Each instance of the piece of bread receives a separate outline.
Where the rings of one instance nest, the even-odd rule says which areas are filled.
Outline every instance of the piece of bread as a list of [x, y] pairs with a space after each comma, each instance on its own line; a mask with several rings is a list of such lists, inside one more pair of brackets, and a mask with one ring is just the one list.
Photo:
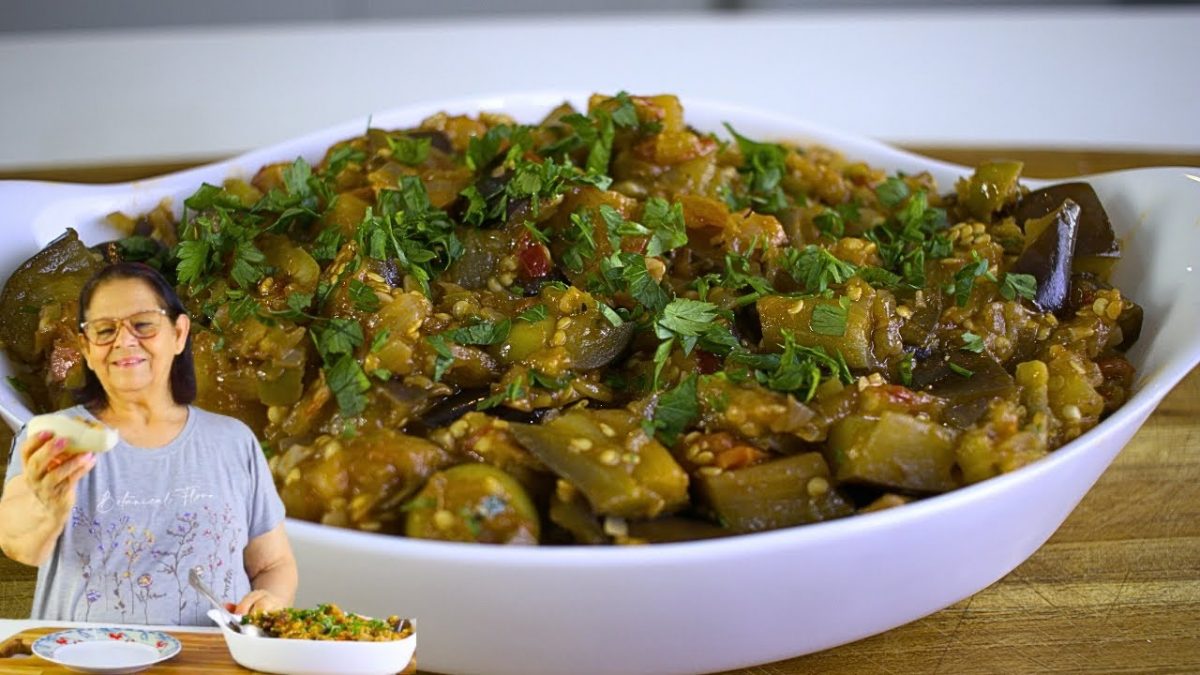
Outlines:
[[44, 431], [52, 432], [55, 437], [68, 439], [66, 450], [69, 453], [101, 453], [112, 449], [119, 442], [119, 435], [116, 430], [105, 425], [82, 418], [59, 413], [34, 416], [27, 425], [27, 433], [30, 438]]

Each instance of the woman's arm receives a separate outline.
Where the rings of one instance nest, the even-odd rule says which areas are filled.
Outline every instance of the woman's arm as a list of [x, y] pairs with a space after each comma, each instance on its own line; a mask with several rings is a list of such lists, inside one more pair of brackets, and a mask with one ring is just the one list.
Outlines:
[[66, 439], [57, 439], [50, 443], [51, 434], [43, 433], [26, 441], [21, 448], [23, 472], [12, 479], [5, 485], [0, 501], [0, 547], [6, 556], [23, 564], [38, 566], [45, 562], [53, 552], [56, 541], [63, 530], [75, 501], [76, 484], [95, 465], [95, 457], [89, 453], [74, 455], [65, 453]]
[[291, 606], [294, 601], [298, 580], [298, 569], [282, 522], [273, 529], [251, 540], [244, 551], [244, 562], [247, 573], [250, 578], [252, 591], [239, 601], [233, 611], [241, 615], [256, 610], [269, 611]]

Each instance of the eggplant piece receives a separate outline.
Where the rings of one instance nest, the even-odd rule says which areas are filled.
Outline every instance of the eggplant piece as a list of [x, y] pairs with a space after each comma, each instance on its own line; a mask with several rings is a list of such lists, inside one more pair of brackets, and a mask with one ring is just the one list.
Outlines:
[[698, 498], [731, 533], [755, 532], [816, 522], [851, 515], [854, 506], [833, 487], [828, 465], [819, 452], [809, 452], [770, 461], [745, 468], [723, 472], [716, 475], [699, 475], [697, 480]]
[[688, 503], [688, 476], [659, 441], [647, 437], [641, 428], [640, 419], [626, 410], [576, 410], [566, 413], [543, 425], [510, 425], [511, 433], [521, 444], [553, 471], [585, 495], [595, 514], [647, 519], [678, 511]]
[[[941, 419], [948, 425], [958, 428], [968, 427], [981, 417], [993, 399], [1011, 394], [1014, 390], [1015, 384], [1012, 377], [999, 362], [986, 353], [974, 354], [958, 351], [951, 354], [928, 359], [918, 364], [913, 373], [913, 383], [915, 387], [946, 400], [947, 406]], [[973, 373], [968, 377], [960, 374], [951, 369], [951, 364]]]
[[1091, 185], [1084, 182], [1072, 182], [1054, 185], [1029, 193], [1022, 198], [1014, 212], [1015, 221], [1024, 226], [1027, 237], [1032, 238], [1041, 233], [1030, 231], [1029, 221], [1037, 222], [1053, 212], [1069, 199], [1080, 207], [1080, 212], [1075, 249], [1074, 270], [1092, 272], [1106, 279], [1114, 261], [1121, 256], [1120, 246], [1107, 213]]
[[57, 238], [18, 267], [6, 282], [0, 296], [0, 315], [6, 318], [0, 322], [0, 341], [12, 357], [25, 363], [34, 363], [39, 356], [36, 338], [40, 312], [43, 306], [52, 303], [74, 307], [84, 284], [97, 271], [103, 267], [102, 257], [91, 251], [79, 239], [75, 230], [68, 228], [67, 232]]
[[437, 471], [449, 465], [451, 458], [445, 450], [429, 440], [401, 434], [390, 429], [367, 429], [350, 439], [319, 436], [313, 444], [296, 444], [271, 458], [270, 465], [281, 498], [289, 516], [330, 525], [394, 534], [403, 530], [405, 514], [400, 507]]
[[666, 543], [692, 541], [730, 536], [733, 532], [707, 521], [679, 516], [673, 516], [647, 521], [628, 521], [628, 538], [649, 543]]
[[1113, 347], [1118, 350], [1123, 352], [1128, 350], [1139, 339], [1142, 328], [1144, 316], [1143, 308], [1138, 304], [1124, 298], [1129, 306], [1125, 308], [1116, 320], [1122, 331], [1122, 341]]
[[548, 515], [551, 522], [569, 533], [573, 543], [590, 545], [610, 544], [610, 538], [605, 532], [600, 520], [592, 511], [586, 499], [566, 481], [559, 480], [557, 488], [552, 494], [549, 502]]
[[893, 489], [926, 493], [941, 493], [959, 487], [954, 475], [956, 433], [950, 428], [903, 413], [886, 411], [878, 418], [852, 414], [831, 426], [827, 449], [838, 481], [857, 482]]
[[497, 467], [485, 464], [461, 464], [433, 474], [419, 493], [403, 507], [406, 511], [405, 536], [416, 538], [479, 543], [537, 545], [540, 533], [540, 519], [531, 499], [521, 484], [513, 477]]
[[1081, 209], [1076, 203], [1068, 199], [1057, 209], [1042, 219], [1028, 222], [1026, 226], [1041, 230], [1036, 238], [1029, 242], [1012, 267], [1011, 272], [1033, 275], [1037, 282], [1037, 291], [1033, 301], [1041, 311], [1059, 313], [1064, 307], [1069, 291]]
[[459, 235], [463, 248], [463, 254], [452, 263], [442, 276], [442, 280], [451, 282], [469, 290], [478, 290], [486, 288], [488, 279], [497, 275], [500, 260], [511, 253], [512, 244], [509, 237], [502, 235], [499, 231], [468, 228], [460, 231]]
[[565, 347], [571, 359], [571, 367], [577, 370], [591, 370], [604, 367], [616, 360], [629, 346], [635, 331], [635, 325], [629, 321], [616, 326], [607, 323], [594, 330], [589, 330], [578, 336], [580, 339], [568, 341]]
[[958, 191], [961, 203], [972, 217], [984, 221], [990, 221], [993, 213], [999, 211], [1012, 197], [1018, 188], [1018, 182], [1024, 163], [1017, 161], [993, 161], [979, 165], [971, 177]]
[[[491, 396], [490, 388], [485, 387], [463, 389], [439, 400], [422, 412], [406, 426], [405, 432], [414, 435], [424, 437], [435, 428], [448, 426], [470, 412], [476, 411], [479, 403]], [[551, 408], [541, 408], [526, 412], [502, 406], [487, 411], [490, 416], [510, 422], [533, 424], [539, 424], [555, 410]]]

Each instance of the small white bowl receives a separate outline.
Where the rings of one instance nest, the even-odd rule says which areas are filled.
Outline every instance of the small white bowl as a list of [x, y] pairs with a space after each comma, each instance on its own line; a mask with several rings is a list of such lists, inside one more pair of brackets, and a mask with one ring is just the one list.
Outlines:
[[236, 632], [227, 626], [215, 608], [206, 613], [220, 627], [233, 659], [244, 667], [262, 672], [292, 675], [389, 675], [403, 671], [411, 661], [416, 649], [416, 632], [401, 640], [371, 642], [288, 639], [250, 636]]
[[[710, 672], [778, 661], [868, 637], [930, 614], [985, 588], [1022, 563], [1050, 537], [1171, 388], [1200, 360], [1200, 168], [1159, 168], [1085, 177], [1095, 188], [1126, 248], [1113, 277], [1118, 288], [1145, 308], [1145, 329], [1128, 356], [1139, 372], [1134, 393], [1125, 406], [1085, 435], [1018, 471], [902, 507], [824, 523], [717, 540], [635, 547], [510, 547], [421, 541], [289, 520], [288, 530], [300, 568], [299, 606], [330, 602], [380, 616], [402, 607], [422, 622], [422, 667], [439, 672], [532, 675], [536, 673], [609, 674]], [[331, 143], [363, 133], [368, 119], [364, 118], [204, 167], [133, 183], [91, 186], [12, 181], [0, 183], [0, 279], [70, 226], [90, 245], [115, 236], [102, 219], [108, 212], [142, 213], [169, 197], [176, 208], [205, 181], [216, 184], [231, 176], [251, 177], [261, 165], [303, 157], [316, 163]], [[930, 172], [945, 192], [970, 169], [904, 152], [872, 140], [815, 127], [783, 115], [684, 98], [685, 119], [697, 129], [719, 131], [724, 120], [750, 138], [813, 141], [889, 171]], [[409, 128], [431, 113], [506, 112], [521, 122], [534, 123], [565, 99], [584, 109], [586, 93], [546, 92], [443, 101], [373, 114], [370, 124], [378, 128]], [[0, 384], [0, 416], [17, 426], [31, 415], [14, 393]], [[0, 377], [12, 372], [7, 360], [0, 358]]]

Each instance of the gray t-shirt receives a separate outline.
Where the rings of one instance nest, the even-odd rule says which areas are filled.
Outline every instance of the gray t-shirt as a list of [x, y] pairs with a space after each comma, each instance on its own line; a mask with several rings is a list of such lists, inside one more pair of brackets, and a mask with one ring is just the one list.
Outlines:
[[[49, 560], [39, 567], [32, 611], [33, 619], [174, 625], [212, 625], [204, 613], [212, 606], [188, 585], [188, 570], [198, 566], [207, 585], [228, 601], [235, 602], [251, 591], [242, 556], [248, 541], [275, 528], [284, 519], [284, 508], [255, 435], [241, 421], [191, 406], [185, 426], [175, 439], [163, 447], [145, 450], [122, 441], [111, 451], [98, 456], [95, 467], [78, 483], [76, 504]], [[25, 438], [24, 429], [15, 439], [5, 483], [23, 471], [19, 449]], [[95, 420], [85, 408], [78, 406], [63, 412]]]

